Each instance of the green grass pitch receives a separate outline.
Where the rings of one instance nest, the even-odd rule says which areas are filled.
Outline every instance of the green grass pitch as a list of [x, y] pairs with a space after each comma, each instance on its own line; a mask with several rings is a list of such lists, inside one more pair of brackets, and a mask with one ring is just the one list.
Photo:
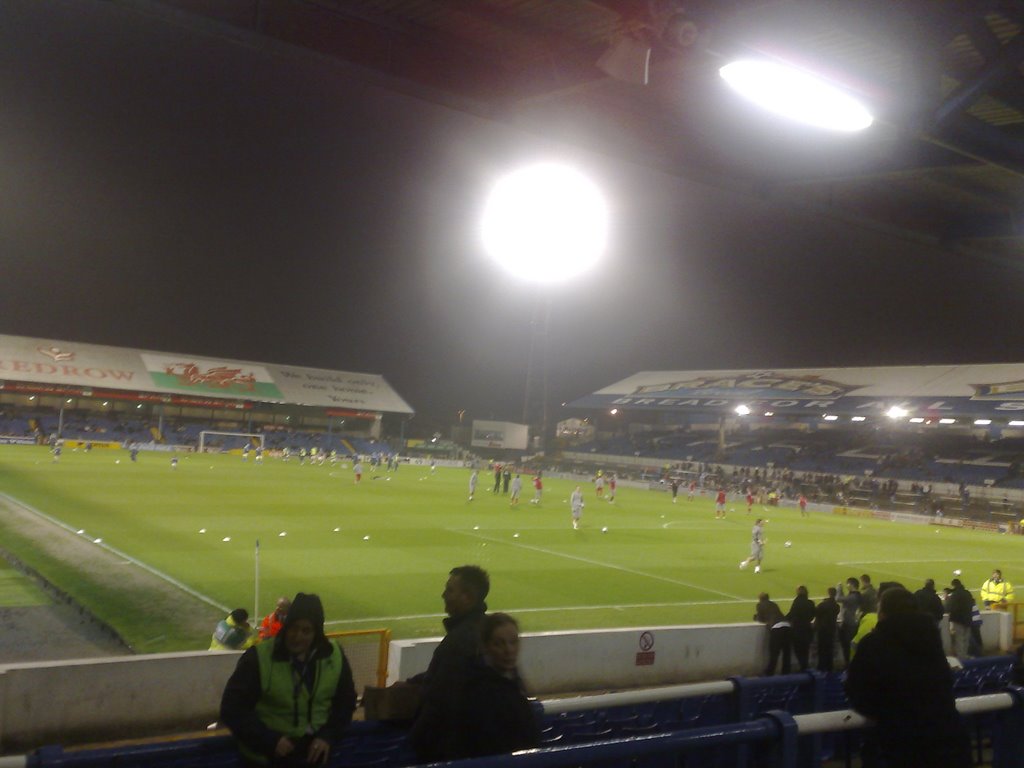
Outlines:
[[[66, 452], [55, 465], [43, 447], [0, 447], [0, 490], [122, 551], [226, 607], [253, 607], [255, 540], [260, 539], [260, 612], [269, 611], [277, 595], [313, 590], [322, 596], [331, 630], [390, 627], [397, 638], [441, 634], [441, 590], [450, 567], [475, 562], [491, 572], [490, 608], [515, 614], [526, 631], [750, 621], [759, 591], [768, 591], [786, 610], [798, 584], [807, 584], [813, 597], [848, 576], [869, 572], [876, 582], [896, 579], [915, 590], [930, 576], [942, 587], [960, 567], [964, 583], [975, 590], [996, 566], [1015, 584], [1024, 579], [1024, 538], [820, 514], [802, 519], [794, 508], [756, 508], [750, 516], [741, 498], [730, 499], [728, 519], [716, 520], [709, 496], [672, 503], [668, 493], [620, 487], [615, 504], [595, 498], [592, 485], [583, 483], [586, 503], [580, 531], [572, 530], [567, 499], [576, 483], [547, 477], [541, 506], [530, 505], [533, 489], [525, 475], [522, 503], [511, 509], [506, 496], [491, 494], [493, 476], [482, 470], [475, 500], [468, 501], [469, 470], [404, 466], [395, 474], [374, 479], [368, 464], [361, 485], [354, 484], [351, 466], [311, 466], [269, 458], [261, 467], [236, 456], [184, 455], [173, 472], [169, 455], [143, 452], [134, 465], [123, 451]], [[749, 551], [750, 531], [755, 516], [769, 517], [763, 573], [737, 568]], [[204, 638], [170, 638], [150, 650], [204, 647]], [[132, 633], [130, 607], [107, 606], [115, 627], [123, 621]], [[51, 578], [74, 594], [73, 563], [70, 571]]]

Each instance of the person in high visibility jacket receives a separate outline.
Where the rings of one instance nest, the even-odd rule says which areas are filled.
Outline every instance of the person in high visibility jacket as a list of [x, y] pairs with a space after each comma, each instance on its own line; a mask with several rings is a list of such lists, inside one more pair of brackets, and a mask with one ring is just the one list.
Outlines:
[[990, 579], [985, 581], [981, 588], [980, 596], [985, 607], [1006, 608], [1008, 604], [1014, 601], [1014, 591], [1011, 583], [1003, 580], [1001, 571], [995, 568]]
[[290, 599], [286, 597], [279, 597], [274, 611], [266, 616], [262, 621], [259, 628], [259, 638], [261, 641], [276, 637], [279, 633], [287, 616], [291, 603]]
[[279, 634], [274, 639], [257, 644], [242, 655], [224, 690], [219, 718], [235, 736], [244, 766], [282, 766], [327, 765], [333, 747], [351, 721], [356, 699], [351, 667], [339, 644], [324, 635], [324, 612], [319, 596], [300, 593], [295, 596]]
[[248, 612], [243, 608], [236, 608], [226, 618], [218, 623], [212, 635], [209, 650], [243, 650], [253, 645], [258, 638], [255, 631], [248, 622]]

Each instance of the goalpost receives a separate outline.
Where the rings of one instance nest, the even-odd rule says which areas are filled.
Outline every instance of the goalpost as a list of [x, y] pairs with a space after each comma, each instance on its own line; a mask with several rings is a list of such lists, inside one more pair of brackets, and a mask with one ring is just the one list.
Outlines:
[[264, 448], [264, 435], [255, 433], [228, 432], [222, 431], [203, 430], [199, 434], [198, 453], [211, 452], [224, 452], [241, 449], [247, 442], [254, 448]]

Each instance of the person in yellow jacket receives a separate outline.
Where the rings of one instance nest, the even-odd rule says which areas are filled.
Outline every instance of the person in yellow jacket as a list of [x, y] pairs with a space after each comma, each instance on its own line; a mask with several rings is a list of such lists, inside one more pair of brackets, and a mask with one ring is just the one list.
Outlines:
[[243, 608], [236, 608], [226, 618], [218, 623], [212, 635], [209, 650], [245, 650], [254, 644], [258, 638], [257, 634], [248, 621], [248, 612]]
[[221, 701], [220, 719], [231, 731], [237, 742], [244, 766], [270, 766], [274, 768], [327, 765], [333, 747], [351, 721], [356, 699], [351, 667], [340, 645], [325, 637], [323, 607], [318, 595], [300, 593], [295, 596], [279, 635], [247, 650], [241, 657], [225, 688]]
[[1014, 599], [1014, 591], [1011, 583], [1003, 580], [1001, 570], [995, 569], [989, 579], [982, 585], [980, 594], [983, 605], [987, 608], [998, 608], [1005, 609]]

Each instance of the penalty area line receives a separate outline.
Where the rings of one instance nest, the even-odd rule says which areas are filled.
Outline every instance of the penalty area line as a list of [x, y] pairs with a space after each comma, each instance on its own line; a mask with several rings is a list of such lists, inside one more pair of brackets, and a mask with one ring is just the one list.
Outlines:
[[448, 528], [447, 531], [478, 539], [485, 540], [492, 543], [498, 543], [534, 551], [551, 556], [564, 558], [584, 563], [598, 567], [606, 568], [693, 589], [727, 598], [734, 601], [741, 601], [745, 598], [676, 579], [599, 561], [531, 545], [490, 537], [467, 531]]
[[[231, 611], [229, 607], [218, 603], [211, 598], [193, 589], [187, 585], [118, 549], [104, 542], [97, 543], [89, 539], [94, 546], [98, 546], [181, 590], [207, 604], [223, 612]], [[80, 538], [89, 538], [78, 534], [78, 530], [67, 524], [5, 493], [0, 493], [0, 498]]]

